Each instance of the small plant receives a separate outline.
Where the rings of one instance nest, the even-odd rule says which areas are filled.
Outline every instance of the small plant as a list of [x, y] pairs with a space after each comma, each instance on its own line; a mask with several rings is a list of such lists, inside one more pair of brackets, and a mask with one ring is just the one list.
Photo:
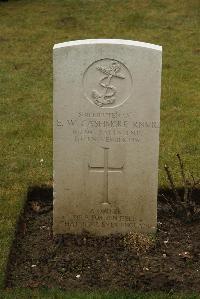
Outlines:
[[151, 236], [145, 234], [134, 232], [129, 232], [128, 234], [124, 236], [124, 246], [130, 250], [134, 250], [137, 254], [138, 255], [147, 251], [152, 247], [154, 243], [153, 238], [151, 238]]
[[187, 222], [191, 222], [195, 220], [200, 219], [200, 207], [193, 196], [194, 191], [200, 183], [200, 180], [196, 180], [193, 175], [193, 174], [190, 173], [190, 178], [186, 177], [184, 166], [183, 162], [179, 154], [175, 155], [177, 156], [179, 164], [182, 179], [183, 187], [183, 193], [181, 194], [177, 191], [172, 174], [167, 164], [164, 166], [167, 176], [169, 182], [172, 190], [173, 196], [174, 198], [167, 197], [162, 194], [165, 199], [170, 206], [175, 215], [182, 218]]

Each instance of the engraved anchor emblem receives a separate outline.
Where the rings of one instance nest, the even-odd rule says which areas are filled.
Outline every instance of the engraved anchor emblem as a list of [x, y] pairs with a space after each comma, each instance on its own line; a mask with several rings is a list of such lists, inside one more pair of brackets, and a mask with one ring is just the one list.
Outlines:
[[94, 102], [97, 106], [102, 107], [109, 104], [113, 104], [117, 98], [115, 96], [117, 92], [116, 86], [110, 84], [113, 82], [111, 82], [113, 78], [125, 79], [126, 77], [122, 74], [120, 73], [121, 67], [119, 63], [115, 61], [112, 61], [110, 65], [108, 67], [98, 66], [96, 67], [97, 69], [98, 70], [104, 74], [106, 74], [107, 75], [100, 79], [99, 85], [104, 89], [102, 94], [100, 94], [97, 90], [93, 90], [92, 93], [92, 97], [94, 100]]

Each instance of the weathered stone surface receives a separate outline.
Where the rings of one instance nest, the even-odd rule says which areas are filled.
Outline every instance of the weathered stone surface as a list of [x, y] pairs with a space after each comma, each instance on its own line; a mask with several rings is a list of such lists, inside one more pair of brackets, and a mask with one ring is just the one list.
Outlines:
[[159, 139], [160, 98], [161, 80], [161, 61], [162, 47], [139, 42], [120, 40], [84, 40], [62, 43], [54, 46], [54, 233], [80, 233], [85, 230], [98, 235], [106, 235], [112, 233], [124, 233], [132, 231], [150, 232], [155, 230], [157, 213], [157, 190]]

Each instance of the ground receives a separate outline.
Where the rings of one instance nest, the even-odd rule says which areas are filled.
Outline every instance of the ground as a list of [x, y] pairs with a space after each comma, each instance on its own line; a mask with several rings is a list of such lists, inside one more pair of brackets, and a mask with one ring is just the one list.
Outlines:
[[[85, 232], [79, 236], [69, 234], [62, 236], [53, 236], [52, 227], [52, 188], [35, 188], [29, 191], [27, 203], [19, 222], [15, 240], [13, 245], [7, 270], [6, 287], [29, 287], [33, 288], [40, 287], [59, 287], [64, 290], [79, 291], [139, 291], [162, 291], [171, 293], [180, 291], [191, 292], [200, 292], [199, 282], [200, 278], [200, 240], [199, 236], [200, 226], [200, 220], [189, 223], [177, 218], [171, 213], [167, 204], [162, 200], [162, 196], [158, 196], [158, 229], [156, 235], [147, 236], [143, 234], [136, 234], [132, 232], [124, 236], [120, 235], [112, 235], [108, 237], [96, 237]], [[200, 191], [196, 190], [193, 195], [198, 203]], [[167, 193], [166, 190], [159, 193]]]

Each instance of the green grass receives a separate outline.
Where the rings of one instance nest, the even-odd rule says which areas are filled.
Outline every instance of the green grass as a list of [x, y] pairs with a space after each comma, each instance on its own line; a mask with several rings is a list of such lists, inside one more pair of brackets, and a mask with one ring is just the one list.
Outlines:
[[[163, 164], [167, 162], [174, 167], [175, 178], [179, 180], [178, 168], [174, 157], [178, 151], [186, 162], [188, 169], [198, 176], [198, 164], [200, 157], [199, 139], [200, 115], [199, 111], [200, 91], [199, 76], [200, 54], [200, 38], [199, 34], [200, 22], [200, 8], [198, 0], [93, 0], [10, 0], [6, 2], [0, 2], [0, 124], [1, 131], [0, 156], [0, 255], [0, 285], [3, 286], [3, 282], [6, 263], [15, 228], [16, 220], [23, 205], [28, 185], [50, 184], [52, 180], [52, 48], [55, 43], [78, 39], [95, 38], [122, 38], [143, 41], [163, 45], [163, 60], [161, 116], [159, 186], [166, 186], [167, 182], [163, 169]], [[51, 298], [96, 298], [101, 298], [102, 295], [90, 295], [86, 297], [67, 295], [58, 291], [41, 291], [33, 292], [25, 290], [11, 295], [4, 294], [2, 298]], [[120, 297], [123, 298], [147, 298], [143, 296], [131, 295], [132, 297]], [[121, 298], [117, 296], [106, 295], [102, 298]]]
[[49, 298], [58, 299], [113, 299], [167, 299], [195, 299], [199, 298], [199, 296], [194, 294], [193, 295], [185, 294], [172, 295], [168, 294], [158, 293], [145, 293], [147, 294], [138, 293], [132, 294], [134, 293], [114, 293], [112, 294], [108, 292], [103, 294], [102, 296], [102, 293], [90, 293], [92, 294], [86, 293], [67, 293], [60, 290], [51, 290], [43, 289], [32, 291], [34, 290], [27, 289], [22, 290], [15, 290], [15, 292], [4, 292], [2, 298], [0, 294], [0, 299], [25, 299], [29, 298], [34, 299], [32, 298], [43, 299]]

